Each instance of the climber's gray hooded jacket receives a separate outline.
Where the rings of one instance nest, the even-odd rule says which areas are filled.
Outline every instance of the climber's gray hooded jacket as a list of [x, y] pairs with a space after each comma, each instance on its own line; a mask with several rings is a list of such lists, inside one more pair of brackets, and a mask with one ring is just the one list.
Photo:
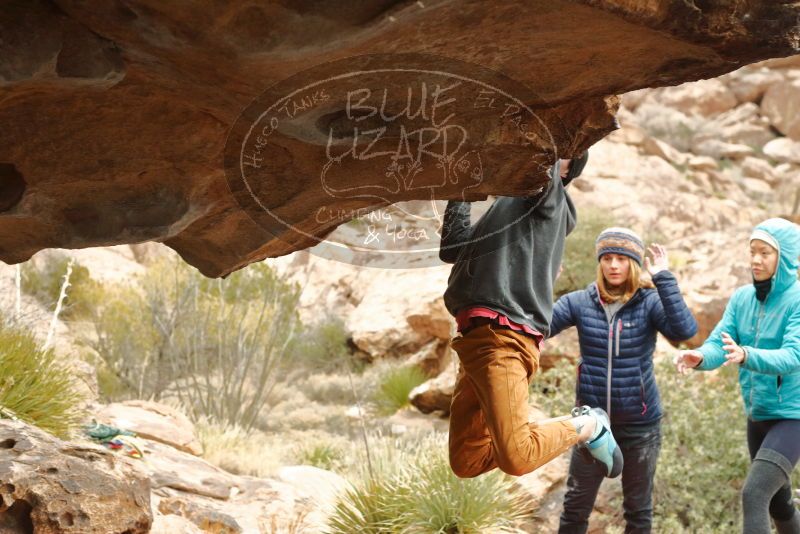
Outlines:
[[440, 260], [453, 264], [444, 298], [447, 309], [454, 317], [462, 308], [474, 306], [486, 307], [501, 313], [515, 323], [526, 325], [547, 336], [553, 308], [553, 285], [561, 263], [566, 237], [576, 226], [576, 212], [565, 186], [581, 173], [588, 157], [587, 153], [573, 160], [568, 176], [562, 181], [558, 161], [552, 168], [550, 183], [540, 194], [530, 197], [498, 197], [489, 209], [474, 225], [470, 225], [470, 203], [454, 201], [448, 203], [443, 220]]

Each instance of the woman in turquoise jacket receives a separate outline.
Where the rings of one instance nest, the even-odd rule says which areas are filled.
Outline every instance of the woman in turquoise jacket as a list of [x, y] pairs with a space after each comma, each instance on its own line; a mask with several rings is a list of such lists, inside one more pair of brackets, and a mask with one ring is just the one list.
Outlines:
[[679, 372], [686, 373], [689, 369], [712, 370], [724, 365], [738, 364], [740, 385], [747, 417], [747, 440], [752, 462], [742, 491], [743, 531], [748, 534], [770, 533], [770, 515], [779, 533], [800, 533], [800, 514], [796, 513], [792, 500], [790, 475], [800, 456], [800, 282], [798, 276], [800, 249], [800, 227], [784, 219], [774, 218], [757, 225], [750, 238], [750, 250], [753, 284], [738, 288], [732, 296], [720, 321], [704, 344], [697, 350], [682, 351], [675, 356], [675, 363]]

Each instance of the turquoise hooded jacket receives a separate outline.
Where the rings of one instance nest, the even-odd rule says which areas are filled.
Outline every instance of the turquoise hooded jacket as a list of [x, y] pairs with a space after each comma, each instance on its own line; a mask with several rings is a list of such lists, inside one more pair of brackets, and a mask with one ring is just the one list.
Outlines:
[[784, 219], [772, 218], [760, 224], [755, 228], [768, 232], [780, 245], [778, 263], [769, 294], [763, 303], [758, 301], [752, 284], [738, 288], [728, 302], [723, 316], [702, 347], [697, 349], [705, 356], [698, 369], [709, 370], [718, 368], [726, 361], [721, 334], [728, 333], [737, 344], [746, 349], [747, 357], [739, 367], [739, 378], [746, 414], [751, 420], [758, 421], [777, 419], [800, 419], [800, 282], [798, 276], [800, 249], [800, 227]]

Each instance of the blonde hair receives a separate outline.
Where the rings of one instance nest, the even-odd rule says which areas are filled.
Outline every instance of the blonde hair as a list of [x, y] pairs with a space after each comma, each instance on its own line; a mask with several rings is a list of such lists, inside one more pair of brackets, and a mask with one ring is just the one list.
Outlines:
[[655, 287], [649, 275], [644, 276], [641, 268], [638, 262], [634, 261], [630, 258], [626, 257], [629, 264], [628, 276], [620, 290], [610, 291], [602, 271], [602, 267], [598, 262], [596, 281], [597, 286], [602, 302], [609, 303], [619, 302], [624, 303], [631, 299], [639, 288], [653, 288]]

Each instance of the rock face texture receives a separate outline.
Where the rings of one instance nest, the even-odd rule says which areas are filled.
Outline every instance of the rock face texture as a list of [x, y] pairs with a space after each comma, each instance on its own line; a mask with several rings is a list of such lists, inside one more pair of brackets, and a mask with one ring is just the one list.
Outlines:
[[258, 478], [231, 474], [193, 455], [164, 444], [139, 437], [135, 438], [146, 459], [134, 459], [84, 441], [70, 442], [60, 440], [30, 425], [3, 419], [0, 423], [0, 533], [80, 534], [139, 533], [167, 534], [203, 532], [230, 533], [271, 532], [322, 532], [339, 494], [350, 487], [345, 479], [335, 473], [309, 466], [283, 466], [272, 478]]
[[150, 484], [148, 480], [109, 451], [97, 446], [88, 445], [84, 446], [59, 440], [34, 427], [15, 421], [3, 420], [0, 424], [0, 522], [3, 532], [69, 533], [98, 533], [123, 532], [134, 534], [150, 532], [152, 520], [150, 505]]
[[141, 437], [166, 444], [178, 450], [199, 456], [203, 454], [202, 446], [196, 434], [194, 426], [186, 416], [176, 409], [169, 406], [151, 401], [139, 400], [131, 400], [118, 403], [113, 403], [104, 407], [95, 416], [99, 422], [134, 432]]
[[[465, 196], [465, 181], [473, 187], [466, 196], [479, 199], [488, 194], [523, 194], [546, 184], [545, 169], [559, 156], [571, 156], [615, 129], [616, 93], [716, 76], [761, 59], [798, 53], [797, 2], [732, 0], [723, 3], [652, 0], [424, 1], [363, 0], [356, 2], [194, 2], [190, 5], [150, 1], [11, 0], [0, 13], [0, 235], [0, 260], [16, 263], [47, 247], [77, 248], [154, 240], [164, 242], [208, 276], [221, 276], [256, 260], [308, 247], [359, 212], [406, 200]], [[407, 106], [426, 82], [427, 93], [415, 116]], [[410, 66], [439, 73], [408, 77], [397, 69]], [[702, 105], [732, 105], [737, 95], [725, 94], [724, 99]], [[340, 76], [360, 69], [373, 75], [357, 79]], [[786, 122], [786, 133], [793, 136], [795, 124]], [[348, 105], [347, 95], [364, 97]], [[263, 122], [256, 135], [247, 128]], [[283, 116], [263, 115], [269, 108]], [[319, 218], [330, 210], [340, 215]]]

